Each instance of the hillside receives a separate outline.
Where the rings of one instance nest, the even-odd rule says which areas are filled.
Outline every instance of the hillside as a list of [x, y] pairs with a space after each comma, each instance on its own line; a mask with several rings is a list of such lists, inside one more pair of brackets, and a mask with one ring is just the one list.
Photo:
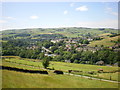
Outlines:
[[12, 38], [12, 37], [16, 39], [27, 38], [39, 38], [40, 35], [47, 34], [45, 35], [50, 34], [55, 34], [59, 35], [58, 34], [63, 36], [64, 37], [77, 37], [92, 36], [96, 36], [100, 34], [109, 33], [117, 33], [119, 32], [115, 29], [111, 29], [105, 28], [106, 29], [94, 28], [85, 28], [79, 27], [81, 28], [76, 27], [73, 27], [69, 28], [49, 28], [43, 29], [43, 28], [27, 29], [20, 29], [8, 30], [2, 31], [2, 34], [3, 38], [10, 37], [8, 38]]
[[100, 36], [104, 38], [101, 40], [94, 41], [90, 42], [91, 43], [87, 46], [95, 47], [97, 44], [98, 47], [102, 45], [106, 46], [104, 47], [114, 46], [120, 37], [120, 35], [118, 36], [112, 37], [104, 36]]

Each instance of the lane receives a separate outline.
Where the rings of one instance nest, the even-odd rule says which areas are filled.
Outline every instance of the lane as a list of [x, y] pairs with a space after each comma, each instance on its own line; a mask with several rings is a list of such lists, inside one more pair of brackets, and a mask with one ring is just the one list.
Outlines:
[[97, 80], [110, 82], [116, 83], [120, 83], [120, 82], [116, 81], [108, 80], [104, 79], [100, 79], [92, 77], [82, 75], [78, 75], [69, 73], [64, 73], [64, 74], [76, 76], [81, 77], [88, 78], [93, 80]]

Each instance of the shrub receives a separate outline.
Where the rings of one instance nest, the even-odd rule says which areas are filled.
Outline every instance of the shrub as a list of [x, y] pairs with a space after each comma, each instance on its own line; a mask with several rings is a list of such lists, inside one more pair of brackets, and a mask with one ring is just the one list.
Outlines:
[[49, 66], [49, 57], [45, 57], [42, 62], [43, 67], [46, 68]]

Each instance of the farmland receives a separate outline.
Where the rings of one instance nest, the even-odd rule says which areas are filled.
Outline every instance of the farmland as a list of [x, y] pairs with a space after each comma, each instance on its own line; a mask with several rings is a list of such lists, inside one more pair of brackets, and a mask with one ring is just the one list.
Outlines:
[[[118, 80], [120, 83], [119, 77], [118, 77], [120, 73], [119, 70], [119, 58], [117, 50], [119, 51], [119, 39], [118, 41], [119, 35], [116, 29], [110, 29], [104, 28], [106, 29], [94, 28], [82, 28], [73, 27], [69, 28], [51, 28], [44, 29], [40, 28], [32, 29], [26, 29], [8, 30], [2, 31], [1, 34], [3, 36], [1, 41], [2, 43], [2, 61], [1, 66], [12, 68], [14, 68], [14, 70], [10, 69], [5, 69], [1, 70], [2, 72], [2, 83], [3, 81], [2, 87], [5, 88], [118, 88], [118, 83], [117, 85]], [[49, 73], [45, 75], [38, 73], [31, 73], [28, 71], [39, 71], [46, 71]], [[57, 70], [61, 71], [65, 74], [58, 75], [52, 72], [56, 71]], [[43, 62], [43, 61], [49, 61], [49, 66], [44, 67]], [[27, 72], [21, 72], [18, 70], [22, 70]], [[99, 70], [103, 70], [101, 71], [99, 73]]]
[[[16, 88], [14, 87], [23, 88], [58, 88], [75, 88], [73, 87], [82, 88], [107, 88], [107, 84], [108, 85], [112, 88], [116, 88], [118, 87], [116, 83], [104, 82], [105, 81], [96, 80], [92, 80], [81, 77], [72, 76], [64, 74], [65, 75], [57, 75], [53, 73], [53, 70], [46, 70], [50, 73], [48, 75], [36, 74], [25, 73], [12, 71], [4, 70], [2, 70], [3, 74], [2, 79], [3, 77], [3, 88]], [[83, 74], [81, 75], [88, 75], [93, 77], [94, 76], [98, 76], [99, 74], [99, 78], [109, 79], [109, 75], [113, 76], [112, 77], [112, 80], [118, 80], [118, 74], [120, 73], [97, 73], [97, 70], [102, 68], [103, 70], [107, 71], [118, 70], [118, 67], [101, 66], [91, 65], [77, 64], [61, 62], [57, 62], [51, 61], [50, 64], [49, 68], [55, 67], [53, 68], [56, 70], [61, 70], [65, 72], [69, 72], [67, 71], [71, 69], [74, 70], [78, 70], [83, 71]], [[21, 68], [29, 70], [45, 70], [42, 65], [41, 61], [40, 60], [28, 59], [21, 58], [17, 57], [13, 58], [7, 58], [2, 61], [3, 62], [2, 64], [3, 66], [7, 66]], [[89, 71], [94, 71], [98, 74], [91, 75], [86, 73]], [[25, 84], [21, 83], [24, 81]], [[18, 83], [16, 85], [16, 82], [20, 82]], [[74, 84], [72, 83], [69, 82], [74, 82]], [[87, 83], [91, 83], [92, 84], [87, 84]], [[74, 74], [78, 74], [80, 73], [76, 73]], [[34, 84], [32, 83], [33, 81], [34, 83]], [[65, 80], [66, 82], [63, 81]], [[6, 82], [8, 83], [5, 83]]]
[[105, 82], [103, 81], [91, 80], [78, 77], [66, 75], [53, 75], [55, 74], [47, 75], [33, 74], [25, 73], [17, 72], [13, 71], [3, 70], [2, 85], [4, 85], [1, 87], [6, 88], [108, 88], [109, 85], [109, 88], [117, 88], [118, 86], [118, 84], [114, 83]]
[[115, 45], [115, 41], [119, 41], [118, 40], [120, 37], [120, 36], [112, 37], [108, 37], [104, 34], [103, 33], [101, 37], [104, 37], [104, 39], [96, 41], [91, 42], [88, 46], [96, 47], [95, 46], [95, 45], [99, 46], [104, 45], [105, 47], [114, 46]]
[[50, 28], [46, 29], [41, 28], [25, 29], [10, 30], [6, 30], [2, 32], [3, 38], [10, 37], [10, 38], [14, 37], [15, 39], [26, 38], [40, 38], [39, 35], [53, 34], [57, 34], [62, 35], [65, 37], [71, 37], [69, 38], [77, 37], [90, 36], [88, 35], [93, 36], [97, 36], [101, 34], [110, 33], [118, 33], [118, 30], [116, 29], [107, 29], [107, 28], [103, 30], [101, 30], [98, 28], [84, 28], [80, 27], [82, 28], [76, 27], [72, 27], [70, 28], [54, 28], [48, 29]]

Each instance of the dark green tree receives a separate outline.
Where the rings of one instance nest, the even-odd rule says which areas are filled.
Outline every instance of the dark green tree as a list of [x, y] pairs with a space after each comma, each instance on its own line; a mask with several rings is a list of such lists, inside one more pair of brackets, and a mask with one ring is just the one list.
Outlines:
[[50, 63], [49, 62], [49, 57], [45, 57], [42, 62], [43, 67], [46, 68], [48, 67]]
[[88, 40], [84, 40], [83, 43], [84, 44], [89, 44], [89, 41]]

